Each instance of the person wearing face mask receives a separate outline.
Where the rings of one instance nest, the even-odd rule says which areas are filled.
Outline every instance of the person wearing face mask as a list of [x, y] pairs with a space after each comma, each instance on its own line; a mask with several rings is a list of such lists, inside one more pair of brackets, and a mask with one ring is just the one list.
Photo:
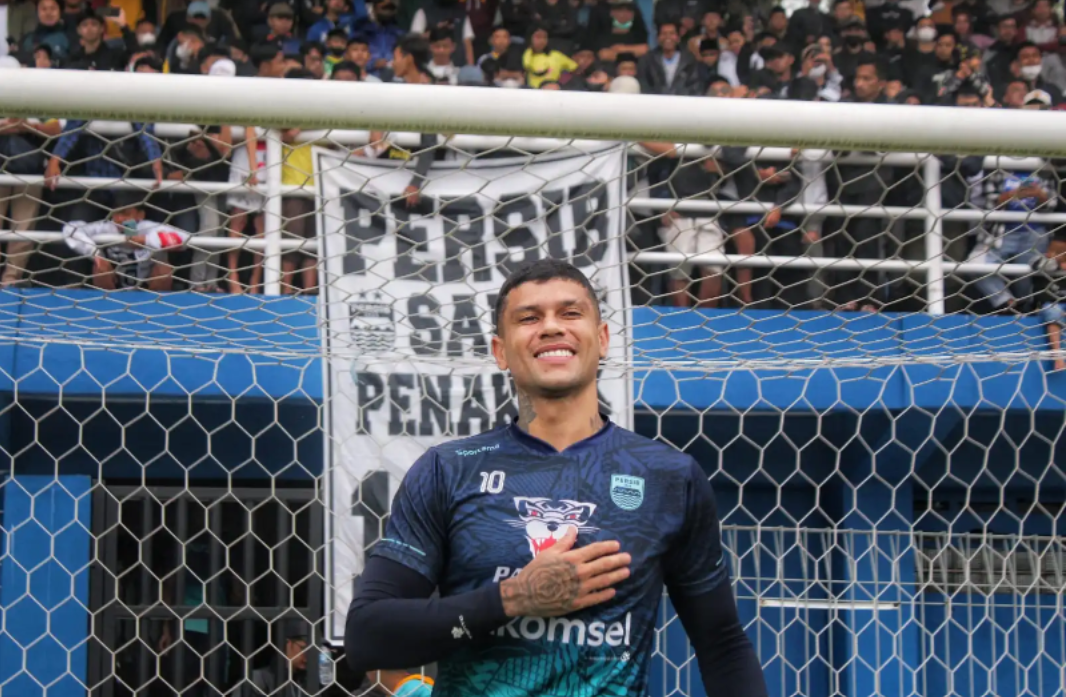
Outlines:
[[198, 55], [206, 44], [206, 42], [202, 29], [194, 25], [189, 25], [179, 33], [171, 45], [163, 72], [179, 74], [199, 74]]
[[864, 52], [864, 45], [869, 39], [865, 26], [859, 18], [853, 16], [841, 29], [842, 46], [835, 57], [834, 62], [843, 79], [845, 85], [850, 85], [856, 71], [859, 58]]
[[1041, 90], [1051, 95], [1055, 105], [1062, 103], [1063, 91], [1045, 78], [1042, 51], [1036, 44], [1026, 41], [1018, 45], [1014, 59], [1010, 65], [1010, 77], [1019, 78], [1026, 82], [1030, 91]]
[[369, 73], [382, 78], [381, 72], [390, 65], [395, 47], [406, 32], [397, 22], [398, 0], [375, 0], [371, 6], [368, 17], [357, 20], [353, 28], [353, 34], [365, 37], [370, 52]]
[[349, 35], [345, 29], [334, 29], [327, 33], [323, 46], [323, 52], [324, 74], [328, 77], [331, 73], [335, 65], [344, 60], [345, 51], [348, 45]]
[[[343, 30], [349, 37], [352, 33], [354, 24], [358, 17], [357, 13], [353, 13], [348, 0], [326, 0], [324, 7], [323, 16], [308, 29], [306, 40], [325, 44], [329, 32], [336, 30]], [[359, 2], [358, 7], [365, 14], [365, 3]]]
[[493, 86], [509, 89], [517, 89], [525, 87], [525, 73], [523, 57], [516, 51], [508, 51], [497, 63], [493, 79]]
[[633, 0], [610, 0], [607, 17], [600, 11], [595, 17], [591, 17], [588, 32], [588, 38], [596, 50], [598, 58], [605, 61], [614, 61], [619, 53], [631, 53], [639, 59], [648, 51], [648, 32], [643, 18]]
[[915, 41], [914, 45], [905, 52], [901, 64], [903, 81], [908, 85], [915, 85], [920, 73], [926, 70], [936, 62], [935, 52], [936, 48], [937, 28], [929, 17], [923, 17], [918, 20], [914, 33]]
[[813, 44], [805, 49], [801, 55], [800, 76], [812, 81], [817, 87], [816, 96], [822, 101], [836, 102], [841, 100], [843, 78], [839, 71], [834, 66], [831, 54], [827, 53], [818, 44]]

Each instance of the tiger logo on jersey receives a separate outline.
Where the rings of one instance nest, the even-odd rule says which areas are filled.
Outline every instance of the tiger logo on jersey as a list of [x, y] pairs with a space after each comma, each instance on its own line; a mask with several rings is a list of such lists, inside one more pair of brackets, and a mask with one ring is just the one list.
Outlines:
[[598, 528], [588, 525], [589, 520], [597, 508], [596, 504], [567, 500], [554, 500], [543, 497], [515, 497], [514, 501], [519, 515], [519, 519], [506, 521], [513, 527], [522, 528], [525, 532], [531, 553], [534, 558], [541, 552], [553, 546], [572, 527], [576, 527], [579, 532], [596, 532]]

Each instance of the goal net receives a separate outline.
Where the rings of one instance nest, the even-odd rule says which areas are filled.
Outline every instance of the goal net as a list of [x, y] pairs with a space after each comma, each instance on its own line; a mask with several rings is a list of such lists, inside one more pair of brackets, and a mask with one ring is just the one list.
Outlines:
[[[343, 660], [344, 615], [367, 553], [384, 534], [391, 499], [410, 464], [431, 445], [493, 428], [515, 415], [511, 384], [490, 359], [491, 308], [502, 281], [519, 263], [549, 257], [571, 260], [594, 282], [612, 338], [599, 383], [602, 408], [615, 422], [692, 454], [714, 484], [738, 607], [774, 695], [1061, 695], [1065, 668], [1063, 517], [1066, 477], [1057, 461], [1066, 407], [1057, 255], [1060, 247], [1061, 128], [1042, 113], [569, 95], [449, 88], [392, 87], [284, 84], [268, 94], [248, 81], [173, 77], [106, 103], [100, 93], [141, 76], [80, 74], [0, 84], [0, 112], [20, 119], [0, 134], [3, 265], [0, 298], [0, 450], [3, 460], [0, 578], [0, 690], [15, 695], [215, 695], [292, 681], [309, 694], [357, 694], [394, 685], [395, 675], [353, 676]], [[648, 695], [704, 695], [686, 636], [664, 596]], [[518, 510], [509, 525], [522, 543]]]

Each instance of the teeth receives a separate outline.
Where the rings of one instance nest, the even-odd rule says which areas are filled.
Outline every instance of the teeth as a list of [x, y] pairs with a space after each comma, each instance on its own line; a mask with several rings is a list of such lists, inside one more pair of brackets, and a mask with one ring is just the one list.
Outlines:
[[558, 349], [540, 353], [537, 357], [569, 357], [574, 355], [573, 351], [566, 349]]

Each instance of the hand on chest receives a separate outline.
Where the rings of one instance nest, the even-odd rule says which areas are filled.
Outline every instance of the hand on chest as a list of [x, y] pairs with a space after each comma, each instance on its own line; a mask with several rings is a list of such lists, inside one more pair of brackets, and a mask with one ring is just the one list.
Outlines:
[[659, 555], [664, 531], [655, 524], [656, 514], [647, 496], [645, 477], [628, 474], [581, 475], [573, 472], [516, 472], [501, 470], [487, 470], [476, 474], [457, 503], [449, 536], [451, 558], [466, 568], [475, 568], [495, 582], [511, 577], [538, 555], [549, 549], [571, 529], [577, 529], [577, 547], [604, 540], [618, 540], [624, 551], [631, 553], [634, 565]]

